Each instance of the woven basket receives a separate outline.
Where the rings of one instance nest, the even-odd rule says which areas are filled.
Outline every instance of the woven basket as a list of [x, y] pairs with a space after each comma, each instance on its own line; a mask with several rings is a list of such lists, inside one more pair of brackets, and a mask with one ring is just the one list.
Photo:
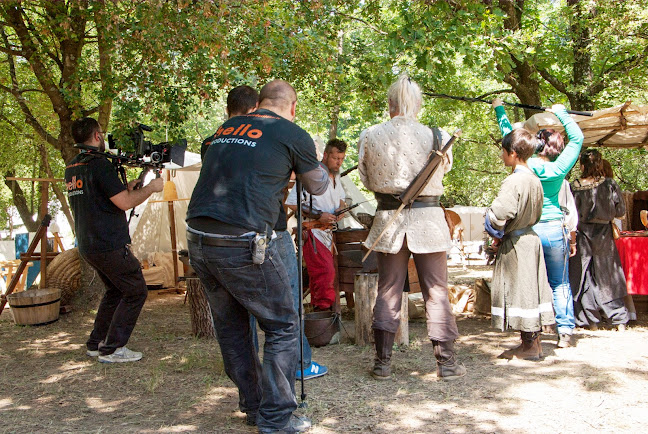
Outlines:
[[47, 287], [61, 289], [61, 305], [65, 306], [69, 304], [78, 290], [80, 286], [81, 271], [80, 266], [80, 260], [77, 248], [73, 248], [59, 254], [49, 263], [47, 269], [48, 283]]

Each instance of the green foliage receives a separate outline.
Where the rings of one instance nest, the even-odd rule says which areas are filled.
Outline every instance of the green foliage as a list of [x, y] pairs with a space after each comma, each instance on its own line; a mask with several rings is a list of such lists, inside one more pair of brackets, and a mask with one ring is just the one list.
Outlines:
[[[601, 109], [627, 101], [648, 104], [646, 59], [648, 54], [648, 0], [621, 2], [615, 0], [439, 1], [371, 0], [282, 0], [218, 2], [194, 2], [185, 0], [44, 2], [33, 0], [0, 2], [0, 24], [2, 28], [0, 74], [0, 169], [24, 176], [42, 172], [37, 146], [47, 143], [53, 176], [62, 177], [65, 160], [75, 153], [69, 131], [71, 120], [83, 115], [97, 116], [109, 132], [122, 133], [139, 121], [155, 128], [147, 137], [154, 142], [187, 138], [190, 150], [197, 152], [202, 139], [215, 131], [224, 118], [224, 99], [228, 89], [241, 83], [259, 87], [274, 77], [294, 83], [299, 97], [296, 123], [325, 140], [333, 133], [350, 143], [345, 169], [357, 163], [357, 137], [367, 126], [388, 120], [386, 90], [401, 72], [410, 75], [425, 92], [485, 98], [497, 95], [512, 102], [561, 102], [577, 109]], [[454, 168], [446, 177], [444, 204], [487, 205], [493, 199], [506, 172], [498, 156], [499, 132], [489, 105], [426, 97], [420, 119], [426, 125], [442, 127], [449, 132], [461, 127], [463, 135], [454, 150]], [[623, 187], [631, 190], [648, 188], [640, 172], [646, 163], [645, 150], [606, 150]], [[0, 191], [0, 205], [11, 203], [11, 191]], [[523, 112], [510, 111], [511, 118], [523, 119]], [[31, 203], [30, 185], [22, 185]]]

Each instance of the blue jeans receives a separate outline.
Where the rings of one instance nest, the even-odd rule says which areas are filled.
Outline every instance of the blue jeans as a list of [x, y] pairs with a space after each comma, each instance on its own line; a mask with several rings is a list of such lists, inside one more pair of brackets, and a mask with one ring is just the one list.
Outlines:
[[553, 303], [558, 333], [572, 335], [575, 325], [572, 290], [570, 288], [568, 266], [569, 252], [568, 235], [560, 219], [536, 224], [533, 229], [541, 239], [546, 267], [548, 280], [553, 292]]
[[[278, 254], [276, 242], [269, 242], [264, 263], [259, 265], [253, 264], [249, 246], [239, 247], [221, 247], [204, 244], [202, 235], [199, 242], [188, 241], [190, 262], [197, 273], [205, 289], [214, 320], [215, 328], [227, 375], [239, 389], [239, 406], [241, 411], [250, 414], [258, 413], [257, 424], [260, 429], [279, 429], [287, 424], [297, 405], [294, 393], [295, 376], [298, 356], [298, 319], [291, 292], [287, 290], [289, 283], [285, 267]], [[262, 367], [254, 346], [250, 329], [250, 315], [255, 317], [265, 334], [264, 356]]]
[[[294, 300], [295, 310], [299, 313], [301, 298], [298, 283], [298, 274], [296, 253], [294, 247], [291, 237], [288, 231], [276, 231], [277, 238], [275, 241], [277, 245], [277, 250], [280, 258], [284, 264], [288, 275]], [[312, 351], [308, 341], [303, 331], [303, 317], [300, 325], [299, 332], [301, 335], [303, 349], [304, 369], [311, 365], [312, 358]], [[251, 330], [253, 335], [253, 339], [255, 347], [258, 352], [258, 338], [256, 328], [256, 323], [255, 318], [251, 315], [250, 324]], [[298, 359], [298, 369], [300, 369], [300, 359]]]

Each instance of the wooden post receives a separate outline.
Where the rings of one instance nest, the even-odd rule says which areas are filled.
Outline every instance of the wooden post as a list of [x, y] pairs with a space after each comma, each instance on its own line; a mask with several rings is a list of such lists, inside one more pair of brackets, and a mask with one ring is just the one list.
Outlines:
[[216, 338], [213, 318], [203, 286], [198, 278], [186, 278], [187, 288], [187, 297], [189, 301], [190, 311], [190, 315], [192, 330], [192, 335], [196, 337]]
[[[173, 264], [174, 276], [174, 288], [178, 294], [183, 292], [178, 287], [179, 277], [178, 266], [177, 262], [178, 262], [177, 246], [176, 229], [175, 219], [174, 204], [173, 200], [168, 201], [169, 222], [170, 226], [171, 244]], [[170, 171], [167, 171], [167, 182], [171, 182], [171, 176]], [[172, 199], [177, 199], [177, 196]]]
[[[360, 272], [355, 275], [354, 287], [355, 307], [355, 344], [359, 346], [370, 345], [373, 341], [373, 333], [371, 328], [373, 317], [373, 309], [377, 298], [378, 278], [378, 273], [368, 273]], [[408, 307], [407, 293], [403, 291], [400, 314], [400, 324], [396, 334], [395, 341], [399, 346], [409, 346]]]
[[[47, 228], [42, 233], [41, 239], [41, 243], [40, 276], [41, 274], [39, 288], [43, 289], [47, 287]], [[49, 181], [41, 181], [41, 201], [40, 214], [44, 216], [47, 215]]]

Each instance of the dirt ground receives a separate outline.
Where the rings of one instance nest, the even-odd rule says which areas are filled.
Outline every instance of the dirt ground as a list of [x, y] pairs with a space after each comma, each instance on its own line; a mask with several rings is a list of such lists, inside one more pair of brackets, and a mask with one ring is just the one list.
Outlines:
[[[469, 370], [465, 378], [449, 383], [437, 381], [432, 346], [426, 339], [424, 321], [410, 321], [410, 347], [393, 355], [393, 380], [378, 383], [367, 374], [373, 358], [372, 348], [353, 345], [353, 318], [347, 312], [343, 326], [341, 344], [314, 349], [314, 359], [330, 368], [329, 375], [305, 382], [307, 408], [297, 410], [313, 419], [311, 433], [358, 432], [386, 433], [601, 432], [643, 432], [648, 424], [648, 314], [640, 313], [638, 321], [624, 333], [605, 328], [597, 331], [576, 330], [574, 348], [557, 349], [555, 336], [543, 336], [544, 361], [500, 361], [496, 357], [502, 350], [518, 344], [516, 334], [491, 330], [489, 319], [467, 316], [457, 317], [461, 337], [457, 345], [459, 358]], [[216, 341], [192, 338], [188, 308], [182, 295], [151, 292], [128, 347], [145, 353], [138, 363], [107, 365], [86, 357], [84, 343], [93, 323], [94, 313], [77, 311], [62, 316], [58, 322], [42, 327], [15, 326], [7, 309], [0, 317], [0, 433], [92, 433], [115, 432], [162, 433], [191, 432], [202, 433], [257, 432], [244, 424], [244, 415], [237, 411], [237, 391], [224, 373]], [[470, 283], [484, 269], [453, 267], [450, 274], [453, 282]]]

